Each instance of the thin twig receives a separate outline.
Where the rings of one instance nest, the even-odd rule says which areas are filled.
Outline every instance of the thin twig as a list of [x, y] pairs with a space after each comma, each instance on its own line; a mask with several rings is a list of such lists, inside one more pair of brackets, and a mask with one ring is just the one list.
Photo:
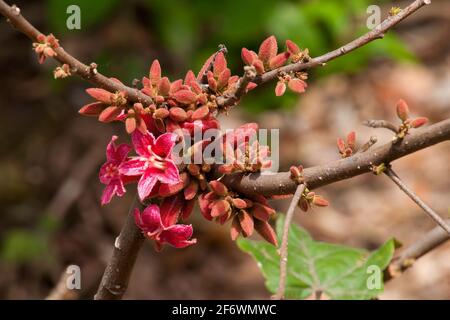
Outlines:
[[68, 272], [68, 268], [65, 268], [58, 281], [56, 285], [45, 299], [48, 300], [74, 300], [78, 299], [79, 295], [79, 294], [78, 290], [70, 289], [68, 288], [67, 283], [68, 278], [70, 274]]
[[397, 134], [398, 132], [398, 127], [393, 124], [392, 123], [385, 120], [367, 120], [362, 123], [362, 124], [368, 127], [375, 128], [384, 128], [392, 131]]
[[136, 196], [130, 208], [128, 215], [120, 233], [115, 242], [112, 256], [105, 270], [99, 287], [94, 299], [97, 300], [120, 300], [126, 291], [131, 273], [139, 251], [143, 243], [144, 238], [141, 231], [136, 226], [133, 213], [134, 208], [138, 202]]
[[279, 284], [277, 292], [274, 296], [273, 299], [279, 300], [284, 298], [286, 282], [287, 274], [288, 248], [288, 241], [289, 231], [295, 209], [307, 185], [303, 184], [299, 184], [292, 199], [286, 215], [283, 228], [283, 232], [281, 245], [280, 250], [280, 271]]
[[[424, 236], [414, 243], [405, 249], [403, 251], [399, 256], [392, 261], [387, 269], [387, 277], [385, 281], [389, 280], [398, 276], [403, 272], [412, 266], [417, 259], [436, 248], [450, 239], [450, 235], [444, 230], [440, 226], [436, 226]], [[447, 223], [450, 223], [450, 220], [447, 220]]]
[[[67, 64], [70, 66], [72, 73], [74, 73], [97, 86], [105, 89], [111, 92], [124, 91], [127, 93], [127, 100], [134, 102], [140, 102], [146, 105], [152, 104], [153, 100], [148, 96], [133, 88], [126, 86], [114, 81], [98, 72], [92, 73], [92, 67], [83, 63], [65, 51], [61, 46], [53, 50], [58, 54], [53, 58], [63, 64]], [[37, 42], [37, 37], [43, 33], [38, 30], [28, 21], [21, 15], [20, 10], [17, 6], [10, 6], [2, 0], [0, 0], [0, 13], [7, 18], [10, 23], [19, 31], [23, 33], [30, 38], [33, 42]]]
[[387, 166], [386, 170], [383, 172], [403, 191], [420, 207], [440, 226], [450, 235], [450, 226], [432, 209], [426, 204], [406, 185], [397, 175], [390, 166]]
[[367, 142], [358, 149], [357, 153], [362, 153], [368, 151], [378, 140], [376, 136], [371, 136]]
[[225, 54], [228, 52], [228, 51], [225, 45], [221, 44], [218, 47], [218, 51], [215, 53], [208, 66], [205, 70], [200, 81], [200, 83], [205, 84], [209, 83], [208, 82], [207, 76], [208, 72], [213, 70], [213, 67], [216, 60], [218, 54], [221, 52]]
[[329, 61], [346, 54], [377, 39], [382, 39], [385, 33], [409, 16], [422, 7], [431, 3], [431, 0], [416, 0], [400, 11], [397, 15], [388, 17], [373, 29], [365, 34], [341, 47], [325, 54], [312, 59], [308, 63], [301, 62], [284, 66], [280, 68], [272, 70], [261, 75], [254, 80], [258, 84], [264, 83], [272, 80], [277, 79], [279, 73], [283, 72], [287, 73], [300, 71], [318, 66], [324, 66]]

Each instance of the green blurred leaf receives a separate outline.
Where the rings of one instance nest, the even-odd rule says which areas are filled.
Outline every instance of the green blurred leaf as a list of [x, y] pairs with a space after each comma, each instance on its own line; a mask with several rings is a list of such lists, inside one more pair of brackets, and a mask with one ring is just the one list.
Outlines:
[[77, 5], [80, 7], [81, 15], [81, 31], [86, 30], [86, 29], [104, 21], [114, 10], [116, 6], [121, 1], [115, 0], [98, 0], [94, 1], [90, 0], [48, 0], [47, 5], [50, 26], [53, 32], [59, 34], [65, 33], [71, 31], [78, 31], [76, 30], [71, 30], [67, 29], [66, 22], [69, 15], [66, 10], [71, 5]]
[[46, 235], [55, 231], [59, 228], [61, 222], [57, 219], [55, 215], [47, 214], [43, 214], [40, 218], [38, 222], [37, 230], [45, 234]]
[[[385, 269], [391, 260], [395, 249], [394, 241], [390, 240], [376, 250], [371, 253], [365, 250], [327, 243], [314, 241], [307, 232], [296, 225], [292, 225], [289, 234], [288, 271], [286, 290], [286, 297], [293, 299], [305, 299], [317, 290], [321, 291], [331, 299], [368, 299], [373, 298], [380, 294], [383, 290], [382, 272], [373, 274], [368, 272], [370, 266], [375, 266], [380, 271]], [[279, 275], [279, 255], [276, 248], [267, 242], [238, 239], [238, 246], [244, 251], [251, 254], [257, 262], [266, 280], [266, 286], [270, 292], [275, 293], [278, 287]], [[277, 222], [277, 230], [278, 238], [281, 239], [282, 227], [285, 218], [280, 217]], [[370, 289], [368, 285], [369, 277], [375, 278], [381, 286]]]
[[4, 236], [3, 245], [0, 252], [0, 256], [2, 260], [11, 263], [26, 263], [42, 257], [48, 250], [48, 245], [46, 239], [38, 234], [22, 230], [11, 230]]

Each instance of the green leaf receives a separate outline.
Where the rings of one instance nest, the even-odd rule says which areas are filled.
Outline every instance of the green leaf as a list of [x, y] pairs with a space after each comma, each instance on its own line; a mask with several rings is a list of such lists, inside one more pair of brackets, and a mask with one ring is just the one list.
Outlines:
[[[288, 271], [285, 296], [290, 299], [304, 299], [319, 291], [331, 299], [370, 299], [375, 297], [383, 291], [382, 271], [387, 267], [392, 258], [395, 248], [394, 240], [389, 240], [379, 248], [372, 252], [360, 249], [322, 242], [314, 241], [307, 232], [296, 225], [292, 225], [289, 234]], [[240, 249], [250, 254], [254, 257], [266, 280], [266, 286], [270, 292], [275, 293], [278, 287], [279, 275], [279, 255], [275, 247], [265, 242], [245, 239], [238, 239], [238, 245]], [[280, 217], [277, 222], [277, 235], [280, 240], [284, 221], [284, 217]]]

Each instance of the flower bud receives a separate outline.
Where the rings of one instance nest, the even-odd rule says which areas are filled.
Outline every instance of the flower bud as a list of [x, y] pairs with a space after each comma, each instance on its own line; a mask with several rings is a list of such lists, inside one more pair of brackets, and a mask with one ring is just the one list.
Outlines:
[[210, 181], [209, 184], [214, 193], [220, 196], [225, 196], [228, 194], [228, 190], [226, 186], [221, 182], [217, 180], [212, 180], [214, 181]]

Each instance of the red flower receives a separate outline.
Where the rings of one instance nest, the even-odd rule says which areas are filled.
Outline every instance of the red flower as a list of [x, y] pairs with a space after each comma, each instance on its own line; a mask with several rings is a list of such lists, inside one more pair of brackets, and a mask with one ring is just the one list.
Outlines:
[[177, 184], [180, 180], [178, 169], [172, 159], [171, 153], [177, 137], [174, 133], [166, 133], [160, 136], [155, 140], [153, 134], [149, 132], [143, 134], [137, 130], [132, 134], [132, 140], [134, 148], [139, 156], [132, 158], [121, 165], [119, 169], [120, 173], [129, 176], [134, 176], [141, 175], [140, 179], [138, 183], [138, 194], [140, 199], [143, 200], [151, 194], [155, 186], [158, 181], [165, 184]]
[[170, 221], [167, 217], [171, 210], [164, 210], [153, 204], [143, 210], [142, 215], [137, 207], [134, 211], [134, 215], [136, 224], [143, 232], [146, 237], [155, 241], [157, 250], [160, 251], [164, 242], [176, 248], [183, 248], [196, 243], [196, 239], [190, 239], [192, 236], [193, 230], [191, 225], [175, 224], [175, 221]]
[[99, 178], [102, 183], [106, 185], [101, 198], [101, 204], [104, 205], [110, 202], [112, 198], [115, 194], [120, 197], [123, 196], [126, 191], [124, 187], [124, 184], [127, 178], [120, 174], [118, 168], [123, 163], [131, 149], [129, 145], [125, 144], [121, 144], [118, 146], [115, 145], [115, 141], [117, 140], [118, 136], [112, 136], [111, 140], [106, 149], [106, 153], [107, 161], [101, 166], [99, 174]]

